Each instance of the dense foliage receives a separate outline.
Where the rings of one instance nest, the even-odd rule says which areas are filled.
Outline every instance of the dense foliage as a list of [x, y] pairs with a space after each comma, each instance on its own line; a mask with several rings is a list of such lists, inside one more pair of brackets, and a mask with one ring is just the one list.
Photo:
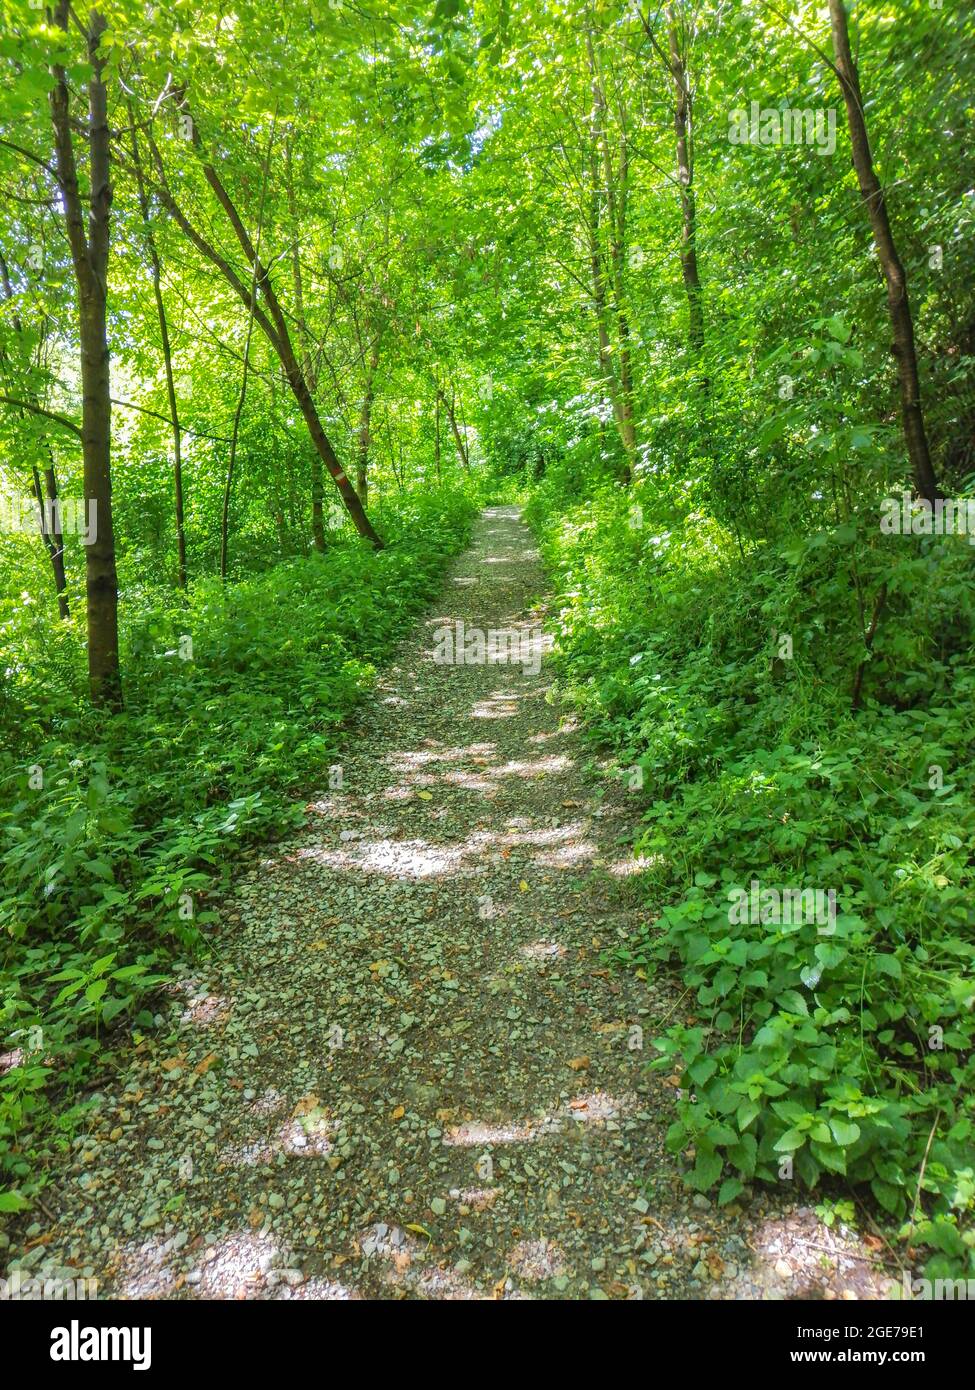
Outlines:
[[[78, 687], [82, 653], [77, 625], [65, 622], [52, 631], [28, 603], [10, 603], [2, 627], [8, 669], [1, 716], [11, 738], [0, 756], [0, 824], [4, 993], [2, 1031], [31, 1060], [0, 1077], [0, 1159], [12, 1177], [32, 1191], [33, 1161], [17, 1141], [47, 1116], [47, 1088], [54, 1082], [68, 1097], [94, 1061], [111, 1064], [105, 1030], [123, 1012], [143, 1029], [154, 1027], [151, 995], [171, 957], [207, 949], [208, 897], [225, 882], [233, 857], [250, 842], [303, 820], [300, 791], [341, 776], [338, 737], [377, 669], [403, 635], [405, 621], [437, 592], [445, 558], [464, 545], [473, 508], [464, 495], [430, 491], [394, 501], [380, 511], [388, 547], [377, 553], [338, 538], [323, 556], [297, 557], [235, 584], [229, 594], [216, 579], [198, 581], [184, 603], [162, 590], [150, 590], [124, 610], [123, 655], [127, 677], [127, 709], [109, 721], [88, 709]], [[69, 1107], [59, 1117], [63, 1129], [76, 1119]]]

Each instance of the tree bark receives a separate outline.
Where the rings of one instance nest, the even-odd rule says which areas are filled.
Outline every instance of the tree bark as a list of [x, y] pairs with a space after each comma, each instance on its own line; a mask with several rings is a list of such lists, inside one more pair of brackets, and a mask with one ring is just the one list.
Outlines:
[[[99, 54], [99, 40], [106, 26], [103, 17], [93, 9], [88, 20], [87, 42], [89, 63], [87, 136], [90, 186], [87, 234], [85, 229], [72, 134], [67, 78], [63, 65], [54, 66], [55, 83], [50, 98], [59, 183], [62, 196], [66, 231], [78, 290], [83, 402], [82, 423], [85, 500], [94, 510], [95, 537], [86, 548], [87, 627], [89, 684], [93, 705], [115, 711], [123, 706], [118, 647], [118, 588], [112, 511], [110, 358], [107, 337], [107, 289], [112, 191], [110, 181], [110, 135], [102, 59]], [[59, 0], [54, 20], [66, 33], [69, 25], [69, 0]]]
[[[636, 457], [633, 378], [630, 350], [630, 327], [625, 301], [624, 256], [629, 164], [629, 152], [625, 133], [621, 136], [619, 174], [614, 172], [607, 128], [605, 95], [590, 31], [587, 35], [587, 50], [593, 100], [593, 133], [600, 153], [605, 187], [609, 274], [614, 304], [619, 370], [619, 390], [615, 391], [615, 377], [610, 368], [610, 377], [614, 385], [614, 414], [626, 458], [626, 475], [631, 478]], [[599, 197], [595, 160], [592, 168], [595, 254], [599, 255]], [[609, 342], [604, 329], [605, 341], [602, 345], [605, 363], [609, 363]], [[605, 279], [602, 294], [605, 312]]]
[[[380, 550], [383, 546], [339, 460], [319, 418], [305, 375], [295, 351], [283, 312], [267, 268], [257, 258], [254, 247], [235, 206], [212, 165], [205, 164], [202, 171], [230, 223], [249, 265], [257, 267], [257, 292], [251, 294], [223, 255], [190, 222], [168, 188], [160, 152], [150, 136], [150, 145], [159, 176], [159, 196], [193, 245], [219, 270], [249, 311], [253, 308], [254, 318], [277, 354], [290, 388], [299, 407], [318, 457], [325, 466], [358, 533]], [[315, 476], [312, 472], [313, 509], [321, 520], [321, 499], [315, 497]], [[316, 547], [324, 548], [324, 533], [315, 537]], [[267, 312], [256, 301], [263, 299]]]
[[[689, 320], [688, 341], [692, 354], [700, 359], [704, 345], [704, 323], [702, 293], [697, 256], [697, 222], [694, 184], [693, 137], [690, 94], [685, 57], [681, 49], [673, 7], [668, 7], [669, 59], [675, 94], [675, 111], [674, 118], [679, 187], [682, 217], [681, 270], [688, 304]], [[702, 378], [702, 388], [708, 390], [707, 378]]]
[[34, 491], [41, 515], [40, 530], [52, 567], [60, 619], [67, 620], [70, 615], [66, 589], [63, 532], [60, 519], [60, 504], [54, 467], [52, 459], [44, 471], [44, 488], [42, 486], [40, 473], [36, 466], [32, 469]]
[[449, 400], [441, 389], [439, 395], [447, 413], [459, 460], [466, 472], [470, 470], [469, 454], [463, 437], [459, 428], [453, 402]]
[[[302, 365], [309, 391], [314, 398], [317, 387], [318, 374], [312, 351], [311, 339], [305, 322], [303, 279], [301, 266], [299, 224], [293, 174], [293, 143], [290, 135], [285, 145], [285, 177], [292, 236], [292, 273], [298, 329], [302, 344]], [[315, 549], [322, 553], [325, 549], [323, 482], [321, 460], [316, 451], [311, 458], [310, 485], [312, 512], [312, 535]]]
[[253, 321], [252, 317], [248, 322], [247, 335], [244, 354], [240, 389], [235, 410], [222, 506], [221, 521], [220, 576], [225, 582], [228, 572], [229, 542], [229, 520], [239, 436], [240, 424], [247, 393], [250, 357], [250, 349]]
[[356, 489], [363, 507], [368, 506], [368, 465], [371, 440], [371, 418], [374, 395], [374, 383], [379, 361], [379, 343], [378, 338], [374, 344], [367, 364], [364, 395], [360, 413], [360, 422], [358, 435], [356, 465]]
[[907, 289], [906, 274], [895, 244], [883, 189], [874, 170], [858, 70], [851, 53], [847, 17], [843, 0], [829, 0], [832, 36], [836, 70], [846, 106], [852, 149], [852, 160], [862, 198], [867, 210], [875, 244], [887, 285], [888, 310], [894, 337], [892, 351], [897, 364], [903, 432], [916, 492], [933, 504], [939, 493], [929, 449], [922, 408], [913, 323]]
[[[60, 516], [60, 505], [54, 460], [50, 445], [44, 444], [49, 462], [44, 470], [44, 481], [47, 492], [47, 506], [38, 468], [34, 466], [32, 470], [35, 496], [40, 508], [40, 532], [49, 556], [53, 574], [60, 619], [67, 620], [70, 614], [66, 590], [66, 573], [64, 559], [63, 531]], [[14, 296], [6, 262], [0, 254], [0, 284], [4, 299], [8, 301]], [[19, 408], [22, 414], [28, 410], [45, 415], [35, 398]], [[17, 335], [23, 331], [20, 317], [15, 312], [12, 316], [12, 325]]]
[[[636, 448], [632, 371], [629, 342], [630, 332], [624, 297], [623, 261], [625, 240], [626, 180], [628, 173], [628, 152], [625, 135], [621, 143], [621, 158], [618, 197], [616, 175], [613, 170], [606, 120], [606, 101], [591, 34], [586, 32], [586, 49], [592, 102], [588, 157], [591, 188], [588, 235], [594, 301], [599, 339], [600, 370], [624, 453], [623, 477], [626, 482], [632, 479]], [[610, 317], [609, 291], [613, 298], [612, 315], [616, 327], [618, 374], [614, 367], [609, 327]], [[602, 204], [605, 197], [608, 244], [604, 257], [602, 242]], [[602, 198], [598, 172], [602, 166]]]
[[133, 163], [136, 176], [138, 198], [145, 228], [157, 315], [159, 324], [173, 439], [174, 511], [177, 545], [177, 585], [182, 590], [186, 590], [188, 579], [181, 446], [181, 430], [175, 386], [168, 321], [161, 286], [161, 264], [151, 222], [150, 208], [140, 156], [134, 113], [130, 102], [129, 109], [133, 151]]

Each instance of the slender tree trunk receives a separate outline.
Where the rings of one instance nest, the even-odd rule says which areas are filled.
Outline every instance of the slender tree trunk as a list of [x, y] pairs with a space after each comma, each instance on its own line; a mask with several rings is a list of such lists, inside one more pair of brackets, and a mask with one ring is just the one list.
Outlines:
[[287, 553], [287, 534], [284, 513], [279, 503], [276, 503], [272, 509], [272, 514], [278, 534], [279, 548], [280, 554], [283, 559]]
[[397, 466], [397, 462], [388, 410], [387, 408], [385, 414], [385, 420], [387, 443], [390, 457], [390, 461], [393, 472], [398, 487], [402, 492], [403, 484], [401, 475]]
[[894, 337], [892, 351], [897, 363], [903, 432], [917, 494], [933, 504], [939, 493], [929, 449], [922, 408], [913, 323], [907, 288], [906, 274], [894, 241], [883, 189], [874, 171], [858, 71], [851, 54], [846, 10], [842, 0], [829, 0], [833, 46], [838, 76], [847, 111], [852, 150], [852, 159], [862, 199], [866, 206], [875, 244], [887, 285], [888, 310]]
[[442, 389], [439, 394], [447, 414], [459, 459], [465, 471], [470, 471], [469, 455], [465, 442], [458, 425], [455, 408], [454, 401], [448, 401]]
[[[70, 615], [66, 589], [66, 574], [64, 560], [63, 530], [61, 524], [60, 505], [53, 454], [49, 446], [45, 445], [48, 463], [44, 470], [44, 480], [47, 493], [47, 504], [38, 469], [34, 466], [33, 471], [33, 481], [35, 496], [40, 508], [40, 532], [49, 556], [52, 568], [60, 618], [66, 621]], [[0, 254], [0, 285], [5, 300], [9, 301], [14, 296], [5, 259]], [[11, 318], [14, 331], [19, 335], [22, 331], [22, 324], [18, 314], [14, 313]], [[30, 399], [32, 407], [39, 404], [36, 399]]]
[[[149, 139], [160, 181], [158, 191], [164, 203], [191, 242], [221, 273], [247, 308], [253, 307], [255, 320], [277, 354], [287, 380], [304, 419], [318, 458], [325, 466], [358, 533], [380, 550], [383, 546], [339, 460], [321, 422], [306, 378], [295, 351], [285, 317], [270, 277], [269, 268], [259, 263], [251, 240], [236, 208], [212, 164], [204, 164], [203, 173], [233, 229], [239, 244], [249, 264], [258, 267], [257, 292], [251, 293], [222, 254], [190, 222], [169, 190], [158, 145]], [[316, 519], [316, 547], [324, 548], [324, 534], [321, 528], [320, 472], [317, 493], [315, 471], [312, 476], [313, 515]], [[263, 299], [266, 310], [256, 303], [258, 297]], [[198, 141], [195, 124], [194, 142]]]
[[146, 190], [133, 109], [130, 101], [129, 111], [132, 134], [133, 163], [136, 177], [138, 198], [145, 228], [162, 349], [173, 440], [174, 511], [177, 546], [177, 585], [182, 590], [186, 589], [188, 580], [181, 445], [181, 429], [175, 385], [168, 321], [161, 286], [161, 265], [151, 221], [151, 210]]
[[[689, 314], [689, 328], [688, 339], [691, 353], [699, 359], [703, 351], [705, 334], [701, 283], [697, 255], [697, 221], [694, 179], [693, 140], [690, 93], [685, 58], [680, 45], [678, 30], [673, 8], [668, 7], [670, 69], [675, 93], [674, 118], [680, 199], [682, 218], [681, 267]], [[702, 387], [707, 392], [709, 384], [705, 376], [702, 380]]]
[[[623, 265], [625, 230], [625, 180], [628, 170], [628, 152], [623, 139], [619, 199], [608, 140], [605, 97], [597, 65], [591, 31], [585, 34], [592, 103], [589, 173], [591, 182], [589, 243], [594, 296], [599, 331], [600, 365], [624, 454], [624, 480], [631, 481], [636, 450], [632, 373], [629, 344], [629, 324], [624, 302]], [[601, 203], [599, 177], [600, 162], [602, 166], [608, 236], [608, 269], [603, 263]], [[610, 338], [607, 325], [609, 316], [608, 292], [611, 288], [617, 340], [618, 379], [613, 367]]]
[[434, 438], [435, 460], [436, 475], [438, 486], [442, 485], [441, 444], [440, 407], [440, 397], [438, 392], [435, 399], [435, 433]]
[[246, 399], [249, 369], [252, 320], [249, 320], [242, 371], [241, 385], [238, 395], [233, 423], [222, 507], [221, 520], [220, 576], [222, 580], [226, 581], [228, 570], [229, 540], [229, 519], [241, 419]]
[[[85, 499], [94, 514], [94, 539], [86, 548], [86, 581], [89, 684], [93, 704], [113, 710], [121, 709], [122, 695], [118, 648], [118, 591], [112, 511], [110, 358], [107, 337], [107, 280], [112, 192], [110, 182], [110, 138], [106, 89], [98, 43], [106, 25], [98, 11], [90, 11], [88, 24], [89, 114], [87, 135], [90, 185], [87, 235], [78, 184], [66, 72], [56, 64], [50, 101], [66, 230], [78, 288], [83, 402], [82, 421]], [[68, 0], [59, 0], [55, 13], [55, 21], [67, 34], [70, 8]]]
[[374, 395], [374, 383], [379, 361], [379, 344], [378, 339], [373, 346], [367, 365], [364, 396], [361, 408], [357, 448], [356, 469], [356, 489], [363, 507], [368, 506], [368, 465], [371, 440], [371, 418]]
[[34, 493], [40, 509], [40, 531], [49, 556], [53, 574], [60, 618], [64, 621], [70, 617], [66, 589], [63, 534], [60, 517], [60, 506], [53, 460], [44, 471], [44, 488], [42, 484], [40, 473], [36, 466], [32, 470]]
[[[625, 282], [624, 267], [629, 161], [629, 151], [625, 133], [621, 136], [619, 173], [614, 172], [608, 134], [606, 99], [590, 33], [587, 33], [587, 45], [593, 101], [593, 119], [594, 135], [601, 154], [606, 202], [609, 274], [613, 294], [619, 368], [619, 391], [615, 413], [620, 436], [626, 456], [628, 473], [632, 473], [636, 451], [633, 381], [629, 321], [625, 303]], [[596, 194], [596, 233], [598, 247], [599, 200]]]
[[[294, 186], [293, 161], [293, 141], [290, 135], [285, 145], [285, 165], [286, 187], [292, 231], [292, 273], [298, 329], [302, 346], [302, 367], [310, 394], [314, 397], [317, 387], [318, 374], [315, 366], [310, 336], [305, 321], [303, 281], [300, 253], [301, 236]], [[310, 485], [312, 512], [312, 535], [315, 549], [323, 554], [325, 548], [323, 475], [321, 459], [317, 452], [312, 456], [310, 471]]]
[[250, 364], [250, 357], [257, 296], [257, 284], [268, 178], [273, 141], [273, 130], [268, 142], [264, 163], [249, 297], [250, 302], [244, 348], [241, 383], [234, 416], [222, 508], [220, 574], [223, 581], [227, 579], [229, 544], [229, 518], [241, 420], [246, 399]]

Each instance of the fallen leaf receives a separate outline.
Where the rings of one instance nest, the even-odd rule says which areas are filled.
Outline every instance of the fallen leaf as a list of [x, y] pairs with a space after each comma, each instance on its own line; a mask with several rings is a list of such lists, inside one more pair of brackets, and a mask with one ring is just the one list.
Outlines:
[[403, 1118], [405, 1114], [405, 1106], [401, 1104], [394, 1108], [391, 1114], [391, 1120], [395, 1122]]
[[321, 1102], [318, 1096], [314, 1093], [310, 1093], [299, 1100], [292, 1111], [292, 1118], [298, 1118], [308, 1115], [321, 1108]]
[[583, 1056], [572, 1059], [568, 1062], [568, 1066], [575, 1071], [587, 1070], [589, 1066], [590, 1060], [588, 1056]]

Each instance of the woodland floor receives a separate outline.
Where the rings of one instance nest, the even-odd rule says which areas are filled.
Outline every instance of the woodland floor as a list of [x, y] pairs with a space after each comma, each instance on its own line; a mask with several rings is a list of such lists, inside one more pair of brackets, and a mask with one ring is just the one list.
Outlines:
[[646, 1071], [657, 1030], [689, 1002], [666, 980], [651, 983], [605, 968], [601, 952], [622, 941], [641, 916], [640, 884], [626, 846], [634, 807], [618, 782], [608, 782], [550, 696], [550, 676], [510, 664], [444, 666], [433, 661], [433, 631], [445, 622], [538, 634], [544, 580], [530, 534], [514, 507], [486, 510], [470, 550], [451, 565], [440, 606], [415, 626], [347, 740], [342, 787], [309, 802], [304, 830], [244, 860], [213, 935], [214, 953], [172, 992], [163, 1030], [134, 1049], [55, 1179], [18, 1252], [33, 1274], [94, 1275], [101, 1297], [248, 1298], [622, 1298], [877, 1297], [882, 1283], [876, 1252], [791, 1199], [787, 1186], [721, 1208], [685, 1189], [663, 1139], [676, 1109], [675, 1079]]

